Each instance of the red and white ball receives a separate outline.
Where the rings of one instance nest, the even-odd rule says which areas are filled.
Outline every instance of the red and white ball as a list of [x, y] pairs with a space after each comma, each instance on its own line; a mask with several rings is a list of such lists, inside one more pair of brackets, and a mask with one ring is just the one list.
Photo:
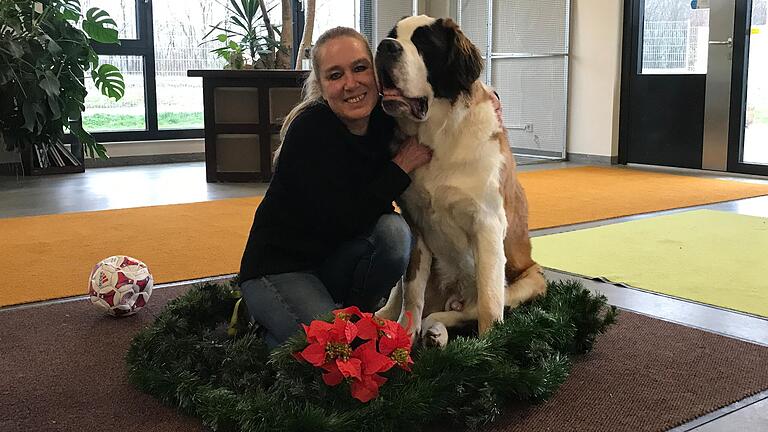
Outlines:
[[135, 313], [146, 305], [151, 295], [153, 287], [153, 277], [148, 268], [142, 261], [128, 256], [116, 255], [105, 259], [94, 266], [89, 279], [89, 295], [92, 303], [102, 308], [109, 314], [115, 316], [127, 316]]

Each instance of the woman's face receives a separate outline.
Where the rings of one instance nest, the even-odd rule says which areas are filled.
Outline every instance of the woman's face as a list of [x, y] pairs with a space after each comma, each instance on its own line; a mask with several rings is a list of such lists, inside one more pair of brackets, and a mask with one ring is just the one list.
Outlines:
[[367, 130], [369, 116], [378, 101], [378, 90], [372, 62], [365, 43], [353, 37], [343, 36], [328, 40], [319, 50], [319, 77], [322, 94], [330, 107], [348, 128], [353, 133], [363, 135]]

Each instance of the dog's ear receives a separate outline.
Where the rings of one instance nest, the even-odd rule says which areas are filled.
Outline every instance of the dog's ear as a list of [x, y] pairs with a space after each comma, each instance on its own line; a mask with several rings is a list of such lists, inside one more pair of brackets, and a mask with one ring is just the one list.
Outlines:
[[475, 46], [466, 36], [451, 18], [441, 19], [442, 23], [448, 34], [449, 43], [448, 46], [448, 61], [446, 69], [454, 72], [459, 83], [460, 89], [469, 92], [473, 83], [479, 78], [483, 68], [483, 62], [482, 57], [479, 51]]

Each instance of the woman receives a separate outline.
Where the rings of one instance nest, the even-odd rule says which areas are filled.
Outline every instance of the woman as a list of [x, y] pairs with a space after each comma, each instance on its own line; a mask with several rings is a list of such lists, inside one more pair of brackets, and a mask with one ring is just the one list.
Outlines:
[[312, 50], [313, 67], [305, 85], [305, 99], [289, 113], [281, 131], [282, 143], [270, 187], [256, 212], [241, 264], [241, 290], [252, 318], [263, 327], [265, 339], [270, 348], [280, 344], [311, 320], [342, 305], [355, 305], [366, 311], [375, 311], [404, 272], [409, 258], [411, 241], [410, 230], [400, 215], [393, 211], [392, 203], [410, 184], [408, 173], [430, 161], [431, 151], [411, 137], [391, 159], [388, 148], [395, 126], [394, 121], [381, 110], [371, 51], [365, 38], [354, 29], [338, 27], [323, 33]]

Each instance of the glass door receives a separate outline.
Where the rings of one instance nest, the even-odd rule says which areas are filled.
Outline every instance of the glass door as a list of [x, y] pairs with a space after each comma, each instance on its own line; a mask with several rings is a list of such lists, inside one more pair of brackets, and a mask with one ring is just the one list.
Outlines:
[[731, 105], [731, 128], [728, 147], [728, 171], [768, 176], [768, 18], [768, 0], [737, 0], [734, 31], [733, 72], [733, 87]]
[[766, 22], [766, 17], [768, 6], [768, 0], [753, 0], [751, 15], [747, 69], [746, 108], [744, 130], [743, 157], [743, 163], [768, 165], [768, 26]]

